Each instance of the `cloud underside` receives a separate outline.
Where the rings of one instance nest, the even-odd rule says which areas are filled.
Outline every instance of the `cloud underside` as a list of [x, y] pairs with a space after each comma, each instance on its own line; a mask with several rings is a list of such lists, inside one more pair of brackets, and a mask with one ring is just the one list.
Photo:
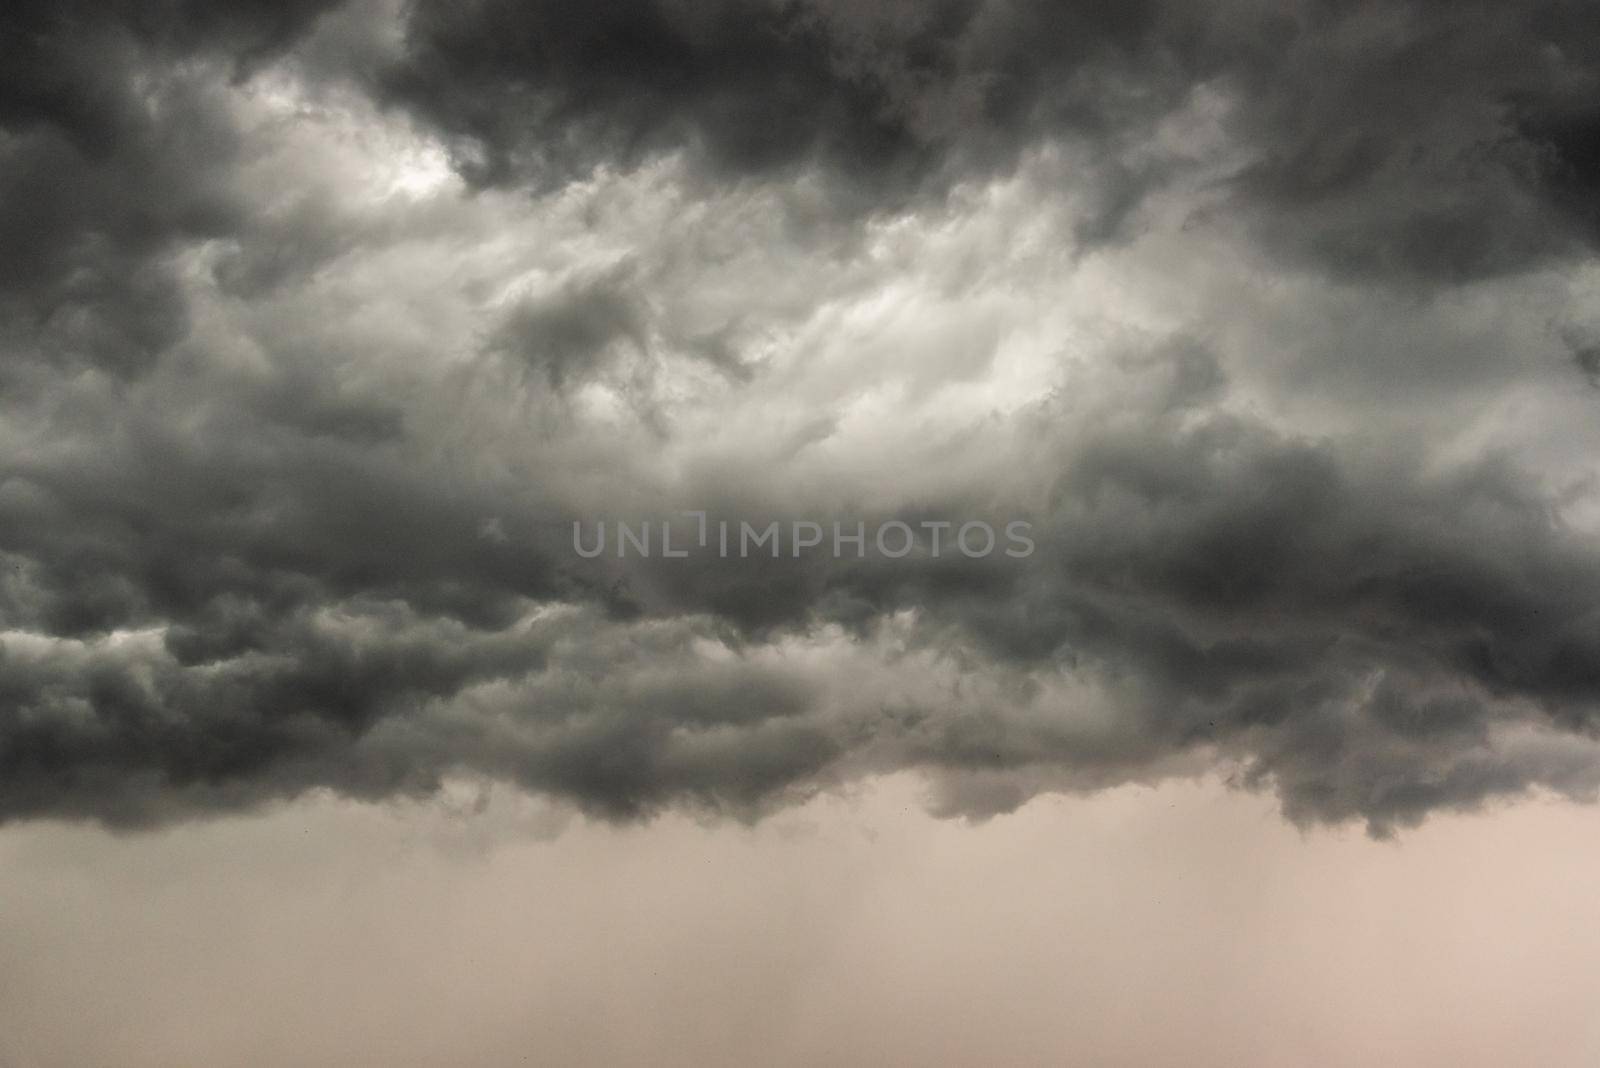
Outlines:
[[[1593, 485], [1600, 168], [1600, 18], [1590, 4], [847, 2], [351, 3], [10, 5], [0, 41], [0, 819], [60, 816], [138, 827], [327, 788], [358, 797], [425, 795], [456, 776], [504, 779], [618, 819], [685, 805], [747, 817], [875, 773], [924, 770], [935, 811], [982, 818], [1037, 794], [1208, 772], [1276, 793], [1298, 822], [1364, 820], [1375, 833], [1534, 789], [1591, 798], [1600, 784], [1600, 516]], [[750, 522], [1029, 521], [1037, 548], [1028, 558], [939, 556], [582, 559], [572, 548], [572, 523], [659, 521], [691, 509]]]

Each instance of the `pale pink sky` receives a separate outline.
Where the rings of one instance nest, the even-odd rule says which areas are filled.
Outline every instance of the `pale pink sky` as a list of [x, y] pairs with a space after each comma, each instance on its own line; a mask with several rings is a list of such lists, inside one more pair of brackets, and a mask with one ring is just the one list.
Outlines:
[[916, 780], [898, 776], [848, 799], [826, 798], [751, 828], [670, 816], [647, 826], [597, 827], [506, 794], [477, 815], [425, 806], [393, 810], [311, 799], [265, 814], [120, 839], [92, 829], [27, 824], [0, 833], [0, 1062], [7, 1068], [95, 1065], [645, 1065], [774, 1064], [1249, 1066], [1255, 1065], [1578, 1066], [1600, 1063], [1600, 809], [1537, 800], [1475, 816], [1443, 816], [1393, 842], [1371, 842], [1356, 829], [1296, 831], [1261, 797], [1187, 783], [1036, 800], [1015, 814], [977, 826], [925, 816]]

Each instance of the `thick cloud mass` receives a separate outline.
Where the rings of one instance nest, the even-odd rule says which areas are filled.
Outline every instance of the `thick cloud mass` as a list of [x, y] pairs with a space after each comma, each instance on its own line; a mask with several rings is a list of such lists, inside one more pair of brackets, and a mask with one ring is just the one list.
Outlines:
[[[9, 5], [0, 43], [0, 819], [64, 816], [137, 826], [327, 788], [357, 796], [426, 795], [452, 776], [501, 778], [619, 819], [682, 804], [748, 816], [859, 777], [914, 767], [928, 773], [935, 810], [981, 818], [1035, 794], [1223, 769], [1241, 785], [1275, 790], [1296, 821], [1364, 819], [1374, 832], [1537, 788], [1588, 798], [1600, 787], [1600, 500], [1596, 500], [1600, 27], [1592, 4], [861, 2], [394, 3], [341, 4]], [[572, 525], [672, 519], [689, 536], [688, 509], [736, 523], [1031, 522], [1032, 556], [886, 555], [586, 559], [573, 550]]]

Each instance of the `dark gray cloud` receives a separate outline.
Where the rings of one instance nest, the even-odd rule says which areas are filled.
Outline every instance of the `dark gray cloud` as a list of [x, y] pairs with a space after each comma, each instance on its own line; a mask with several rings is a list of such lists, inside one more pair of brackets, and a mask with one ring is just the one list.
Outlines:
[[1108, 238], [1141, 195], [1193, 160], [1129, 163], [1126, 152], [1204, 85], [1229, 94], [1235, 105], [1228, 124], [1238, 152], [1230, 187], [1270, 243], [1341, 273], [1455, 281], [1526, 268], [1586, 248], [1594, 239], [1596, 28], [1593, 6], [1579, 2], [1498, 4], [1378, 3], [1057, 4], [1024, 0], [860, 5], [772, 0], [696, 5], [650, 0], [605, 6], [544, 0], [536, 3], [420, 4], [407, 25], [406, 51], [382, 80], [382, 88], [453, 138], [456, 163], [473, 182], [553, 185], [680, 151], [718, 179], [785, 178], [813, 166], [837, 181], [837, 207], [846, 212], [890, 208], [961, 179], [1007, 169], [1032, 145], [1063, 139], [1081, 151], [1084, 165], [1116, 168], [1121, 193], [1086, 230]]
[[717, 171], [732, 174], [781, 172], [817, 157], [870, 181], [911, 178], [936, 162], [940, 130], [920, 128], [911, 94], [920, 81], [946, 82], [953, 73], [952, 38], [975, 14], [975, 5], [963, 2], [876, 9], [737, 2], [700, 5], [647, 2], [599, 6], [557, 0], [533, 3], [419, 4], [407, 26], [408, 53], [386, 79], [386, 90], [460, 138], [456, 161], [477, 182], [498, 182], [524, 176], [542, 184], [580, 177], [598, 165], [633, 166], [652, 155], [687, 148]]
[[229, 233], [248, 212], [228, 182], [230, 167], [242, 147], [207, 63], [241, 74], [286, 46], [308, 27], [325, 4], [21, 3], [8, 5], [0, 20], [0, 304], [7, 322], [3, 342], [10, 358], [37, 358], [102, 367], [120, 374], [138, 373], [185, 332], [186, 304], [167, 258], [181, 241]]
[[1223, 71], [1239, 78], [1245, 97], [1244, 132], [1260, 156], [1241, 176], [1242, 195], [1259, 202], [1274, 235], [1345, 274], [1408, 274], [1426, 280], [1458, 281], [1530, 267], [1583, 249], [1595, 240], [1592, 200], [1580, 191], [1594, 181], [1594, 161], [1584, 142], [1597, 67], [1592, 6], [1580, 4], [1456, 4], [1304, 5], [1290, 31], [1259, 43], [1273, 49]]
[[638, 353], [648, 345], [645, 309], [629, 278], [626, 264], [591, 278], [568, 279], [555, 293], [528, 296], [509, 314], [491, 342], [491, 349], [520, 363], [552, 389], [559, 390], [605, 372], [620, 346]]
[[[329, 786], [362, 796], [428, 789], [450, 772], [495, 774], [617, 816], [682, 802], [749, 812], [839, 776], [914, 765], [950, 776], [946, 810], [977, 814], [1018, 804], [1037, 788], [1080, 788], [1158, 772], [1165, 762], [1210, 751], [1238, 761], [1245, 780], [1273, 784], [1301, 818], [1365, 818], [1378, 830], [1538, 784], [1578, 794], [1593, 790], [1594, 695], [1600, 684], [1600, 563], [1585, 540], [1562, 529], [1527, 473], [1491, 462], [1432, 477], [1401, 457], [1376, 467], [1230, 417], [1197, 415], [1194, 402], [1216, 387], [1196, 350], [1179, 346], [1178, 393], [1118, 424], [1082, 424], [1050, 404], [1026, 414], [1020, 431], [1037, 439], [1050, 507], [1032, 516], [1040, 551], [1026, 560], [800, 558], [581, 563], [562, 551], [568, 526], [512, 516], [491, 534], [476, 523], [495, 503], [445, 488], [446, 475], [355, 459], [378, 445], [287, 428], [303, 458], [233, 456], [215, 444], [191, 471], [128, 447], [111, 460], [115, 487], [80, 470], [12, 475], [5, 514], [14, 561], [6, 601], [9, 624], [42, 636], [18, 640], [0, 670], [11, 712], [6, 751], [7, 812], [81, 814], [129, 824]], [[867, 678], [842, 692], [809, 670], [769, 658], [770, 649], [816, 642], [828, 626], [844, 628], [826, 647], [874, 650], [893, 635], [949, 671], [948, 690], [873, 681], [894, 667], [854, 665]], [[525, 623], [516, 605], [562, 597], [597, 601], [602, 611]], [[1108, 702], [1112, 718], [1091, 730], [1077, 723], [1071, 702]], [[981, 500], [930, 501], [928, 515], [976, 515]], [[1094, 689], [1069, 700], [1051, 685], [1066, 673]], [[1502, 732], [1526, 732], [1535, 744], [1508, 747]], [[919, 614], [909, 631], [891, 621], [910, 608]], [[620, 595], [629, 612], [602, 609]]]
[[[1364, 819], [1377, 832], [1538, 787], [1588, 797], [1600, 782], [1600, 571], [1584, 463], [1594, 362], [1584, 292], [1594, 236], [1593, 14], [1582, 4], [1126, 4], [540, 3], [523, 4], [18, 6], [8, 9], [0, 100], [0, 345], [0, 819], [60, 815], [136, 826], [328, 788], [363, 797], [429, 792], [452, 774], [503, 778], [621, 819], [681, 803], [748, 816], [848, 778], [911, 767], [931, 774], [939, 811], [983, 817], [1034, 794], [1214, 769], [1277, 792], [1296, 820]], [[671, 517], [690, 507], [750, 523], [1028, 518], [1039, 550], [1027, 559], [933, 557], [580, 560], [572, 523]], [[1200, 280], [1216, 288], [1195, 312], [1172, 295]]]

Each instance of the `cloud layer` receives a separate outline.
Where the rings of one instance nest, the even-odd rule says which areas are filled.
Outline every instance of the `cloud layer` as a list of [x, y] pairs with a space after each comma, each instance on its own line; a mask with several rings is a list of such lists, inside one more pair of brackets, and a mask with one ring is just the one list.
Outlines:
[[[355, 796], [425, 795], [456, 775], [507, 780], [619, 819], [684, 805], [750, 816], [859, 777], [915, 768], [928, 774], [936, 811], [983, 817], [1033, 796], [1224, 768], [1241, 785], [1273, 789], [1296, 821], [1364, 819], [1375, 832], [1537, 788], [1588, 798], [1600, 785], [1596, 341], [1597, 29], [1591, 4], [1147, 4], [734, 2], [392, 4], [12, 5], [0, 48], [0, 818], [66, 816], [139, 826], [326, 788]], [[1030, 521], [1038, 551], [1025, 558], [953, 556], [585, 559], [572, 550], [572, 523], [660, 520], [689, 510], [750, 522]]]

